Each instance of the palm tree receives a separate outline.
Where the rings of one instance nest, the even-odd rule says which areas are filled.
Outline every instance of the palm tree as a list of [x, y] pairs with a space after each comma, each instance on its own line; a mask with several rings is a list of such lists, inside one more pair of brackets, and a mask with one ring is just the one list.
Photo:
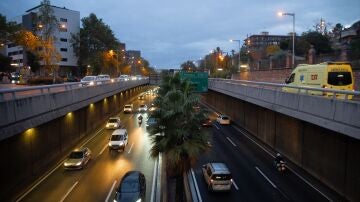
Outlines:
[[174, 76], [165, 76], [160, 87], [158, 95], [154, 102], [158, 108], [150, 117], [155, 118], [158, 122], [150, 127], [150, 135], [153, 145], [150, 152], [151, 157], [156, 158], [160, 152], [166, 157], [168, 169], [169, 167], [172, 172], [178, 176], [187, 172], [196, 161], [197, 157], [208, 149], [208, 134], [199, 128], [200, 126], [200, 122], [205, 118], [204, 111], [194, 109], [194, 106], [198, 105], [199, 101], [199, 96], [193, 93], [190, 83], [187, 81], [181, 81], [179, 74], [175, 74]]

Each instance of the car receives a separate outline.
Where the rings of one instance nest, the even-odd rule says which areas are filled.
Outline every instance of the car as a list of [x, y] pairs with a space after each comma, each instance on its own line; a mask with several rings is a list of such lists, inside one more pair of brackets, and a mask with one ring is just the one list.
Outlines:
[[91, 158], [91, 151], [90, 149], [86, 147], [81, 147], [83, 148], [73, 150], [63, 164], [65, 169], [70, 170], [79, 169], [83, 169], [87, 164]]
[[132, 113], [133, 109], [133, 104], [126, 104], [124, 107], [123, 112], [126, 113]]
[[138, 202], [145, 201], [146, 187], [146, 182], [144, 174], [139, 171], [128, 171], [121, 180], [120, 184], [119, 185], [116, 189], [116, 191], [115, 196], [113, 201], [116, 202], [120, 201], [133, 202]]
[[101, 74], [97, 76], [96, 77], [95, 81], [97, 85], [98, 85], [110, 82], [111, 80], [109, 75], [105, 74]]
[[116, 129], [120, 127], [121, 126], [121, 122], [120, 117], [113, 117], [109, 118], [109, 119], [106, 124], [106, 128], [109, 129]]
[[108, 144], [110, 152], [112, 150], [124, 150], [126, 146], [128, 143], [128, 133], [126, 129], [116, 129], [112, 134], [110, 138], [109, 137], [109, 142]]
[[156, 110], [157, 109], [154, 103], [152, 103], [149, 109], [150, 112], [152, 112]]
[[157, 123], [156, 118], [154, 118], [150, 117], [150, 119], [149, 117], [146, 123], [146, 127], [147, 129], [152, 126], [156, 124]]
[[126, 81], [130, 80], [130, 76], [128, 75], [122, 74], [124, 75], [120, 75], [118, 78], [119, 81]]
[[141, 104], [138, 109], [139, 112], [146, 112], [148, 109], [147, 105], [143, 104]]
[[96, 84], [95, 82], [96, 78], [96, 76], [84, 76], [86, 77], [82, 78], [80, 82], [81, 82], [82, 86], [92, 86]]
[[224, 125], [229, 125], [230, 123], [230, 118], [228, 116], [224, 115], [219, 115], [216, 120], [217, 120], [218, 123]]
[[144, 100], [144, 95], [141, 95], [137, 98], [140, 100]]
[[231, 173], [225, 163], [216, 162], [214, 163], [208, 163], [202, 166], [202, 172], [206, 183], [207, 183], [209, 192], [210, 191], [231, 191], [232, 179]]

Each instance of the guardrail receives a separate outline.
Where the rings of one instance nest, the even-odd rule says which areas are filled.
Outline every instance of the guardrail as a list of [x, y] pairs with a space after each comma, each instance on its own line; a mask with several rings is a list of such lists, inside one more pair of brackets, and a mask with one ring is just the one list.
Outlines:
[[102, 85], [119, 83], [126, 84], [131, 84], [135, 82], [141, 81], [145, 81], [143, 80], [130, 80], [126, 81], [117, 79], [112, 79], [108, 81], [100, 81], [101, 83], [90, 85], [89, 86], [89, 82], [77, 82], [61, 84], [44, 85], [40, 86], [33, 86], [17, 88], [5, 89], [0, 89], [0, 102], [4, 101], [15, 100], [15, 99], [29, 97], [37, 95], [53, 93], [61, 92], [75, 89], [80, 88], [90, 88], [96, 86], [100, 86]]
[[[299, 94], [312, 94], [308, 91], [317, 92], [321, 92], [322, 94], [331, 93], [331, 95], [332, 99], [336, 99], [340, 94], [344, 95], [344, 99], [347, 100], [349, 95], [358, 96], [360, 96], [360, 91], [337, 90], [336, 89], [322, 88], [306, 87], [296, 86], [292, 86], [284, 84], [273, 83], [265, 82], [258, 82], [243, 80], [224, 79], [216, 78], [209, 78], [209, 81], [214, 81], [225, 82], [225, 83], [241, 85], [248, 86], [263, 88], [268, 88], [276, 90], [276, 91], [281, 90], [284, 88], [290, 88], [297, 89], [296, 93]], [[211, 87], [211, 83], [209, 83], [209, 87]]]

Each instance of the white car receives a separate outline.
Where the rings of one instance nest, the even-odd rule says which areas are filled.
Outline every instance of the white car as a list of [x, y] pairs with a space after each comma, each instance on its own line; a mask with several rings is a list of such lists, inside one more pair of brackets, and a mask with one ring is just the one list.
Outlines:
[[124, 107], [123, 112], [126, 113], [132, 113], [133, 109], [133, 104], [126, 104]]
[[229, 125], [230, 123], [230, 118], [228, 116], [224, 115], [219, 115], [216, 120], [217, 120], [218, 123], [224, 125]]
[[85, 77], [81, 79], [81, 82], [82, 86], [92, 86], [96, 84], [95, 82], [97, 77], [95, 76], [85, 76]]
[[141, 104], [138, 109], [139, 112], [146, 112], [148, 109], [147, 105], [143, 104]]
[[120, 127], [121, 126], [121, 122], [120, 117], [111, 117], [106, 124], [106, 128], [109, 129], [116, 129]]
[[128, 144], [128, 134], [126, 129], [116, 129], [112, 134], [110, 138], [109, 137], [109, 142], [108, 144], [110, 152], [112, 150], [124, 150], [126, 145]]
[[128, 75], [122, 74], [124, 75], [120, 75], [118, 78], [119, 81], [126, 81], [130, 80], [130, 76]]

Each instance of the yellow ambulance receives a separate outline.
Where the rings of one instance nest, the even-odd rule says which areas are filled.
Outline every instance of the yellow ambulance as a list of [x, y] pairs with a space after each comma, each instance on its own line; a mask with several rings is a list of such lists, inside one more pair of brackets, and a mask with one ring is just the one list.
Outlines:
[[[306, 64], [301, 64], [296, 67], [292, 72], [290, 76], [285, 80], [285, 83], [290, 86], [306, 87], [323, 88], [353, 91], [354, 89], [354, 82], [352, 69], [350, 64], [346, 62], [327, 62], [323, 63], [310, 65]], [[319, 95], [326, 96], [333, 96], [333, 93], [328, 92], [316, 91], [308, 91], [309, 94]], [[285, 87], [284, 86], [283, 91], [290, 92], [298, 92], [298, 89]], [[343, 99], [345, 98], [345, 94], [336, 94], [337, 97]], [[348, 95], [348, 99], [352, 99], [353, 95]], [[307, 91], [303, 90], [299, 91], [303, 93]]]

